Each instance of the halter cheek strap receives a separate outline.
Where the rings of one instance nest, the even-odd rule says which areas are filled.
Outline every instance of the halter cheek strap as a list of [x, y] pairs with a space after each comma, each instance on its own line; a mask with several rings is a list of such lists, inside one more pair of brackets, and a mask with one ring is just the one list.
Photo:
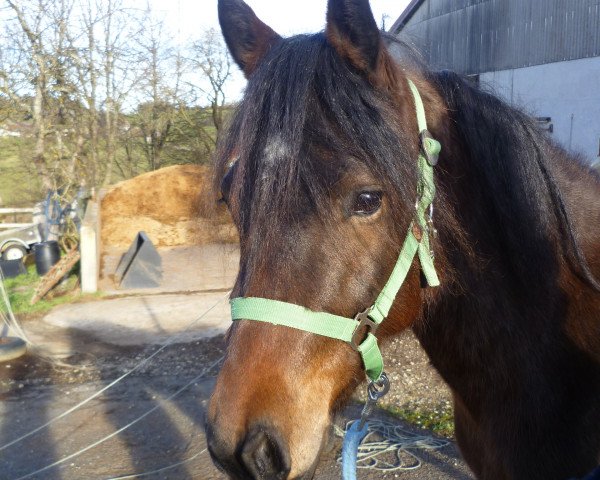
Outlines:
[[[428, 132], [423, 103], [419, 93], [412, 81], [407, 80], [414, 98], [421, 146], [418, 158], [418, 173], [416, 212], [410, 225], [396, 264], [387, 282], [372, 306], [357, 315], [354, 319], [340, 316], [325, 312], [316, 312], [299, 305], [270, 299], [251, 297], [240, 297], [230, 300], [232, 320], [252, 320], [285, 326], [336, 339], [349, 343], [361, 356], [367, 376], [375, 383], [379, 380], [383, 372], [383, 360], [375, 334], [376, 330], [389, 313], [391, 307], [410, 269], [414, 258], [418, 256], [423, 274], [429, 286], [439, 286], [439, 281], [434, 266], [429, 237], [431, 217], [428, 213], [435, 195], [435, 186], [433, 178], [433, 167], [437, 161], [442, 146]], [[365, 327], [367, 333], [364, 337]]]

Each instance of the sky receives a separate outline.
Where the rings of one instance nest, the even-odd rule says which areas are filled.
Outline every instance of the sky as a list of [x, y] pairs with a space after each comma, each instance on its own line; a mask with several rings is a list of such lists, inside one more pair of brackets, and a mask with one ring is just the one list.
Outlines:
[[[327, 0], [246, 0], [258, 17], [282, 36], [288, 36], [300, 33], [312, 33], [322, 30], [325, 24], [326, 6]], [[191, 38], [197, 38], [200, 32], [210, 28], [219, 29], [217, 10], [217, 0], [148, 0], [156, 16], [163, 19], [178, 41], [183, 44], [187, 43]], [[386, 30], [393, 24], [411, 0], [371, 0], [371, 6], [375, 18], [380, 27], [384, 19]], [[236, 71], [228, 90], [228, 95], [232, 101], [239, 99], [243, 90], [245, 82], [240, 72]]]
[[[258, 17], [283, 36], [300, 33], [312, 33], [323, 29], [325, 21], [326, 0], [246, 0]], [[217, 0], [149, 0], [156, 13], [160, 14], [175, 32], [180, 31], [183, 36], [190, 34], [199, 29], [205, 29], [211, 27], [218, 28], [217, 7]], [[377, 22], [381, 25], [382, 16], [386, 16], [386, 27], [390, 27], [399, 16], [408, 4], [410, 0], [371, 0], [371, 7]]]

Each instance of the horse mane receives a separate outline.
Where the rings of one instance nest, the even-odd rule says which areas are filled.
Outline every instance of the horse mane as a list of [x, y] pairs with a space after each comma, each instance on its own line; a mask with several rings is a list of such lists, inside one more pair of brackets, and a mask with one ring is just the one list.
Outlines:
[[[562, 194], [553, 173], [559, 161], [564, 161], [567, 155], [538, 125], [535, 119], [518, 109], [508, 105], [497, 97], [476, 86], [469, 80], [455, 73], [443, 71], [429, 74], [429, 78], [436, 85], [446, 102], [450, 118], [470, 160], [468, 168], [473, 178], [483, 186], [481, 193], [494, 221], [489, 223], [498, 225], [495, 235], [501, 237], [504, 248], [512, 254], [505, 257], [525, 280], [531, 281], [542, 264], [543, 246], [548, 238], [562, 246], [559, 250], [569, 259], [576, 273], [593, 288], [600, 291], [600, 284], [591, 272], [580, 245]], [[582, 175], [594, 175], [591, 168], [587, 167], [576, 157], [571, 157], [569, 161], [577, 162]]]

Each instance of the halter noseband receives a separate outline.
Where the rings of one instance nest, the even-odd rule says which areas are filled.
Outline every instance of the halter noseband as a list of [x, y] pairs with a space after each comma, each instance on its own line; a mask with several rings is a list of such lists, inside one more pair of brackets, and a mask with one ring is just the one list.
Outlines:
[[[439, 286], [439, 280], [435, 270], [429, 239], [431, 215], [426, 212], [432, 204], [435, 194], [435, 185], [433, 179], [433, 167], [437, 161], [442, 146], [428, 132], [423, 102], [414, 83], [409, 78], [408, 83], [414, 98], [421, 146], [418, 158], [418, 177], [416, 210], [414, 218], [410, 225], [397, 262], [387, 282], [372, 306], [357, 314], [354, 319], [323, 312], [316, 312], [302, 306], [276, 300], [253, 297], [240, 297], [230, 300], [232, 320], [252, 320], [285, 326], [344, 341], [360, 353], [367, 375], [372, 382], [378, 382], [383, 372], [383, 360], [375, 334], [378, 327], [387, 316], [396, 296], [404, 282], [415, 256], [418, 255], [423, 274], [429, 286]], [[364, 334], [363, 327], [367, 329], [367, 334], [364, 340], [360, 341]]]

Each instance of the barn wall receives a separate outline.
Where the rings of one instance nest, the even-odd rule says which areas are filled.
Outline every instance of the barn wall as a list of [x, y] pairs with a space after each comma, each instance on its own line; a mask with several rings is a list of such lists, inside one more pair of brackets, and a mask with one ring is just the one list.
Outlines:
[[552, 136], [570, 150], [582, 153], [591, 161], [599, 161], [600, 123], [600, 57], [584, 59], [482, 73], [479, 78], [483, 88], [490, 89], [511, 103], [524, 107], [526, 111], [540, 117], [550, 117], [554, 129]]
[[439, 69], [449, 69], [465, 74], [474, 74], [591, 57], [600, 56], [600, 0], [425, 0], [413, 3], [394, 25], [392, 32], [413, 43], [424, 55], [430, 66]]

